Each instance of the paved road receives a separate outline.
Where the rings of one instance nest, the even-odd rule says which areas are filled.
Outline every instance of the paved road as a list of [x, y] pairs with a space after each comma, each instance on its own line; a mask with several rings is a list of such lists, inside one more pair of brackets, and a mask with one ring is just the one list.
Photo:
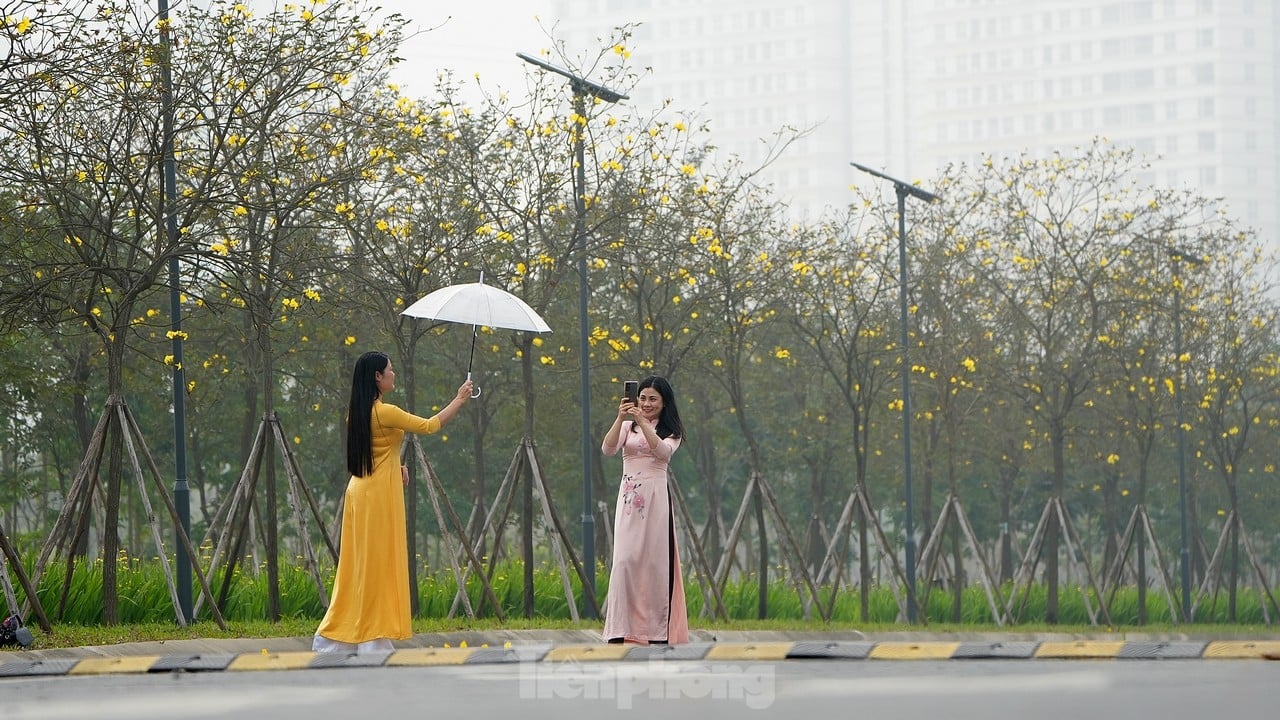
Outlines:
[[1280, 664], [1256, 661], [997, 660], [877, 662], [839, 660], [767, 662], [667, 661], [656, 662], [596, 663], [514, 663], [472, 666], [355, 668], [227, 673], [163, 673], [0, 679], [0, 718], [30, 720], [56, 718], [137, 720], [245, 716], [279, 720], [333, 718], [519, 717], [528, 720], [599, 716], [619, 710], [661, 714], [664, 720], [708, 720], [754, 716], [904, 718], [975, 720], [1006, 716], [1069, 720], [1133, 719], [1190, 720], [1219, 716], [1264, 717], [1274, 716]]

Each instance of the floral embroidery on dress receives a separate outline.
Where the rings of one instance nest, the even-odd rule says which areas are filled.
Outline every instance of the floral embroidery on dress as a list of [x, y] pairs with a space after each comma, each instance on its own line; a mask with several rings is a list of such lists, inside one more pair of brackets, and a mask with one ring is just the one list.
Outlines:
[[645, 501], [643, 496], [638, 493], [643, 484], [635, 480], [630, 476], [623, 475], [622, 496], [626, 514], [630, 515], [634, 510], [643, 520], [645, 511]]

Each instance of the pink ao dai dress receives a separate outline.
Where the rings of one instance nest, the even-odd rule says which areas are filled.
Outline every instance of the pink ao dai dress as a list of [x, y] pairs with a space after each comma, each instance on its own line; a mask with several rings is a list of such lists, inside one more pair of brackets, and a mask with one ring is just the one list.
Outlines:
[[603, 636], [606, 640], [622, 637], [626, 642], [645, 644], [653, 642], [688, 643], [687, 611], [679, 553], [675, 536], [672, 506], [667, 483], [668, 462], [680, 444], [680, 438], [667, 437], [655, 448], [650, 448], [644, 434], [638, 430], [632, 432], [632, 421], [623, 421], [620, 434], [620, 447], [602, 443], [602, 453], [611, 456], [622, 450], [623, 469], [614, 522], [614, 550], [606, 603]]

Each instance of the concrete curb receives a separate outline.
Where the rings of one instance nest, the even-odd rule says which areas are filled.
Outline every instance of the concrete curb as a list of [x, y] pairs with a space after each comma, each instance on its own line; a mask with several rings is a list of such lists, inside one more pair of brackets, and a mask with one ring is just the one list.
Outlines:
[[[310, 638], [277, 638], [266, 640], [221, 640], [131, 644], [144, 646], [165, 645], [163, 654], [137, 654], [120, 651], [112, 654], [89, 648], [65, 649], [80, 652], [79, 657], [52, 657], [57, 651], [6, 653], [0, 665], [0, 677], [136, 674], [167, 672], [267, 671], [345, 667], [415, 667], [513, 663], [575, 663], [657, 661], [763, 662], [833, 659], [856, 660], [929, 660], [1002, 659], [1045, 660], [1096, 659], [1133, 660], [1190, 659], [1280, 660], [1280, 640], [959, 640], [813, 640], [710, 642], [700, 641], [674, 646], [611, 645], [599, 642], [514, 644], [510, 639], [495, 647], [485, 643], [478, 646], [407, 647], [390, 653], [352, 654], [278, 648], [308, 642]], [[274, 645], [255, 651], [227, 652], [228, 647], [246, 643]]]

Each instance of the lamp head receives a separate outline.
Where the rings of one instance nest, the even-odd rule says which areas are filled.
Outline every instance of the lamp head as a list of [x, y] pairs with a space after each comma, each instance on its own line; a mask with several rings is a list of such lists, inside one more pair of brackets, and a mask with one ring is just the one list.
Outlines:
[[896, 193], [909, 195], [925, 202], [940, 201], [940, 197], [917, 186], [898, 179], [864, 165], [851, 161], [849, 164], [857, 169], [876, 177], [884, 179], [894, 183]]
[[517, 56], [524, 61], [565, 77], [571, 81], [571, 86], [575, 94], [590, 95], [606, 102], [614, 103], [630, 98], [626, 95], [618, 92], [552, 64], [518, 51]]

